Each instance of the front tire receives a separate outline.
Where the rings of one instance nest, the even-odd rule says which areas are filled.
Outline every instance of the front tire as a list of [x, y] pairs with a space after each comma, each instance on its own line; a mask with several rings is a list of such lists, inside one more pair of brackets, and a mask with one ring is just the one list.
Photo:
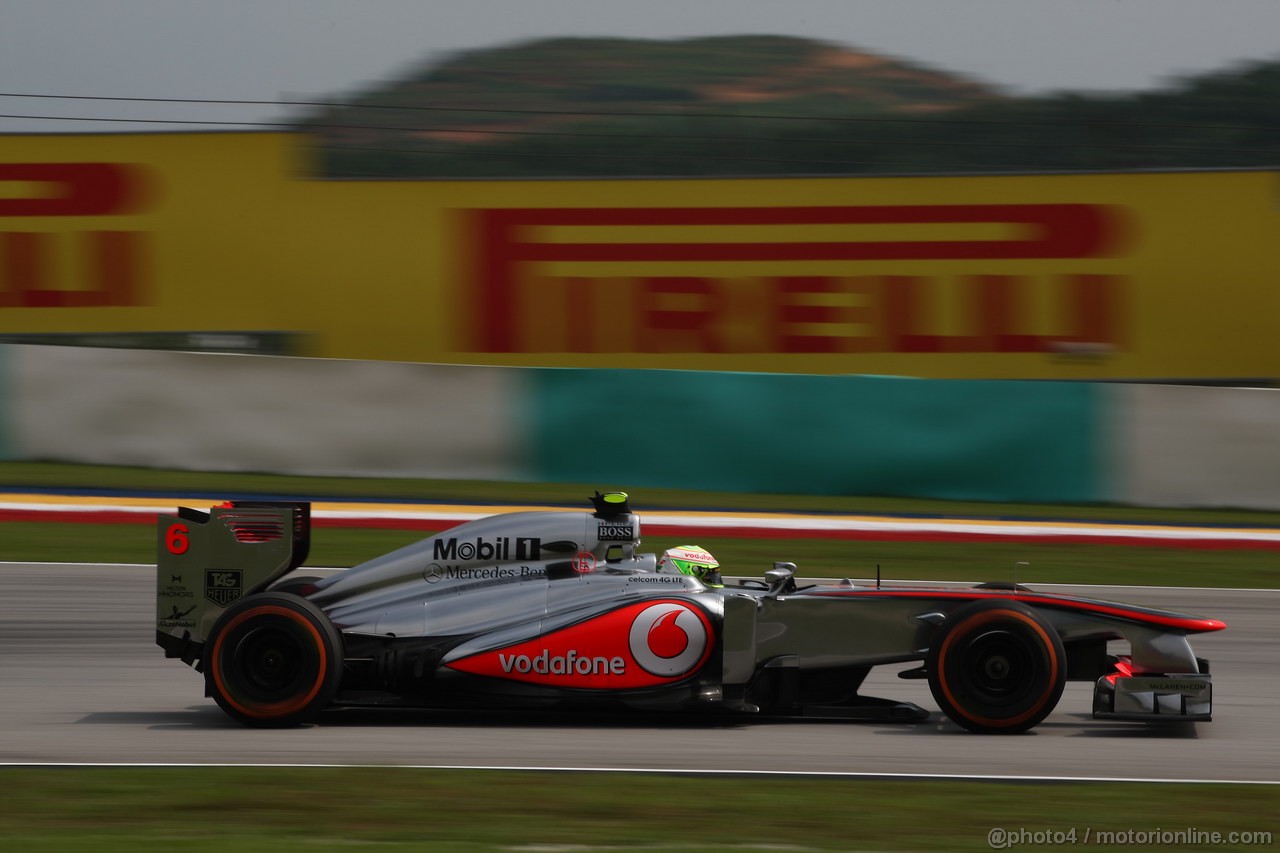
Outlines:
[[217, 620], [207, 643], [206, 681], [210, 694], [226, 713], [243, 724], [258, 727], [287, 727], [309, 722], [330, 703], [339, 686], [344, 661], [341, 636], [321, 609], [305, 598], [284, 592], [268, 592], [248, 596], [232, 604]]
[[948, 617], [930, 645], [926, 665], [931, 692], [946, 715], [968, 731], [984, 733], [1014, 733], [1026, 731], [1042, 721], [1058, 703], [1066, 681], [1066, 655], [1059, 635], [1050, 623], [1026, 605], [1010, 600], [986, 600], [972, 603]]

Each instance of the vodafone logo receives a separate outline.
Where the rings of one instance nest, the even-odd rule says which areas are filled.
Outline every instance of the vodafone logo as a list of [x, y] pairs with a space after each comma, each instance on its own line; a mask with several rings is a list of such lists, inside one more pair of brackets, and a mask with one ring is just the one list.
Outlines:
[[444, 665], [456, 671], [493, 678], [514, 680], [554, 687], [593, 690], [621, 690], [651, 688], [679, 682], [692, 676], [710, 660], [714, 646], [714, 627], [710, 616], [694, 604], [675, 599], [660, 599], [627, 604], [527, 640], [450, 659]]
[[629, 634], [629, 648], [633, 658], [647, 672], [660, 677], [671, 677], [686, 673], [702, 660], [708, 641], [708, 631], [702, 618], [687, 606], [674, 602], [665, 602], [647, 607], [637, 615], [632, 623]]

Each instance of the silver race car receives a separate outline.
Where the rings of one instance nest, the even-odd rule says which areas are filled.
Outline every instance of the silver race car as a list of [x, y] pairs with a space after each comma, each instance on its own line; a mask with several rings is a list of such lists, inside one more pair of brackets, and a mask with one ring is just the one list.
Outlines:
[[[918, 705], [860, 695], [859, 688], [872, 666], [906, 664], [900, 677], [925, 679], [946, 716], [970, 732], [1025, 732], [1054, 710], [1067, 680], [1094, 682], [1093, 716], [1150, 721], [1208, 721], [1213, 707], [1208, 661], [1194, 656], [1187, 635], [1224, 629], [1222, 621], [1092, 599], [1038, 592], [1013, 584], [946, 587], [856, 585], [848, 580], [800, 587], [791, 563], [776, 563], [760, 582], [662, 570], [656, 555], [638, 553], [642, 523], [623, 493], [596, 494], [592, 511], [526, 511], [483, 517], [328, 577], [301, 577], [294, 571], [308, 556], [310, 504], [236, 501], [202, 512], [185, 508], [158, 520], [157, 644], [204, 675], [206, 691], [229, 716], [254, 727], [304, 724], [333, 706], [620, 708], [707, 711], [748, 715], [915, 721], [929, 717]], [[1108, 654], [1110, 641], [1127, 641], [1128, 654]]]

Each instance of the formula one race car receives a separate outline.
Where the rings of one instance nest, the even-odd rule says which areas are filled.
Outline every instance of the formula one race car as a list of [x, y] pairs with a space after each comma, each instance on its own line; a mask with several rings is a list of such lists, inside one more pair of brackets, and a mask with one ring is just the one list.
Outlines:
[[[790, 563], [776, 563], [763, 580], [711, 585], [690, 574], [662, 572], [654, 555], [637, 553], [642, 525], [622, 492], [593, 497], [594, 512], [526, 511], [483, 517], [323, 579], [291, 574], [306, 559], [310, 533], [310, 504], [236, 501], [202, 512], [184, 508], [158, 521], [157, 641], [167, 654], [203, 672], [207, 692], [228, 715], [251, 726], [291, 726], [311, 720], [331, 706], [618, 708], [714, 711], [772, 716], [920, 721], [929, 713], [916, 705], [859, 695], [861, 683], [874, 665], [909, 664], [901, 677], [927, 679], [936, 702], [960, 727], [977, 732], [1023, 732], [1041, 721], [1055, 708], [1067, 680], [1094, 682], [1094, 717], [1158, 721], [1208, 721], [1213, 691], [1207, 661], [1194, 655], [1186, 636], [1225, 628], [1221, 621], [1097, 600], [1036, 592], [1015, 584], [983, 584], [972, 588], [831, 584], [799, 586]], [[1108, 655], [1108, 640], [1128, 641], [1129, 655]]]

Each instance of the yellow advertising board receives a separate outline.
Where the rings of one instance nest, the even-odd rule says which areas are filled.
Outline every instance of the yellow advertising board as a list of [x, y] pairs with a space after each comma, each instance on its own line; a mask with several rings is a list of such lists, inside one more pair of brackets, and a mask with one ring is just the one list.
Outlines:
[[535, 366], [661, 368], [993, 378], [1270, 378], [1280, 376], [1280, 254], [1277, 173], [1260, 171], [938, 177], [565, 181], [325, 181], [309, 177], [305, 140], [290, 134], [0, 136], [0, 336], [182, 334], [224, 344], [263, 333], [284, 336], [300, 354], [349, 358]]

